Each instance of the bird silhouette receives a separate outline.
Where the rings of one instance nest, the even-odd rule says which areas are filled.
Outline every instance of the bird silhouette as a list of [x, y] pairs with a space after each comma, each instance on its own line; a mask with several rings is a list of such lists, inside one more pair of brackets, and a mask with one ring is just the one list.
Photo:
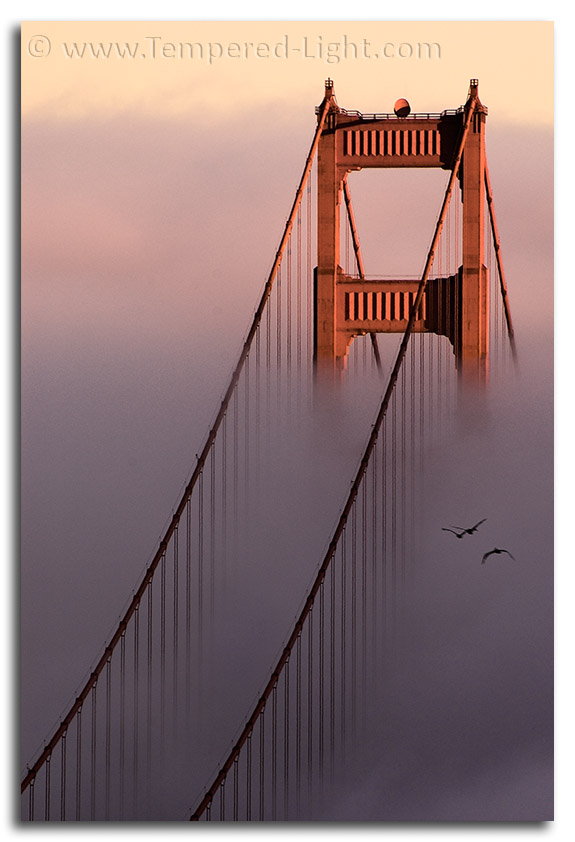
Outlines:
[[469, 528], [459, 527], [455, 526], [452, 528], [456, 529], [461, 530], [462, 534], [467, 534], [471, 535], [475, 533], [480, 525], [485, 522], [486, 518], [481, 520], [473, 526]]
[[515, 560], [511, 553], [505, 549], [495, 548], [490, 551], [484, 554], [482, 558], [482, 564], [484, 564], [489, 556], [495, 554], [500, 554], [505, 553], [509, 555], [513, 560]]
[[451, 532], [458, 538], [462, 538], [465, 533], [466, 535], [466, 531], [458, 532], [455, 531], [455, 529], [447, 528], [442, 528], [442, 531], [447, 531]]

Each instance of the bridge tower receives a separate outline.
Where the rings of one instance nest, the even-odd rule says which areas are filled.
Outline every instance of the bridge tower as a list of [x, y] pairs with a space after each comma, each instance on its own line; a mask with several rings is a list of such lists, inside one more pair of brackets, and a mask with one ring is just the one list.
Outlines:
[[397, 101], [395, 114], [366, 114], [342, 109], [337, 104], [332, 80], [327, 79], [324, 98], [329, 112], [318, 144], [318, 261], [315, 280], [315, 324], [314, 353], [316, 369], [323, 380], [337, 379], [345, 367], [347, 351], [354, 337], [368, 333], [404, 333], [419, 284], [417, 280], [367, 279], [362, 271], [359, 277], [345, 274], [340, 266], [340, 219], [347, 174], [365, 168], [437, 167], [453, 171], [458, 153], [465, 117], [473, 101], [474, 112], [465, 143], [458, 175], [462, 199], [462, 264], [454, 276], [429, 279], [413, 327], [413, 332], [431, 332], [448, 337], [453, 347], [459, 373], [466, 382], [479, 385], [486, 384], [488, 373], [488, 276], [484, 261], [485, 157], [484, 133], [487, 110], [478, 99], [478, 80], [471, 79], [466, 106], [436, 114], [411, 114], [407, 101]]

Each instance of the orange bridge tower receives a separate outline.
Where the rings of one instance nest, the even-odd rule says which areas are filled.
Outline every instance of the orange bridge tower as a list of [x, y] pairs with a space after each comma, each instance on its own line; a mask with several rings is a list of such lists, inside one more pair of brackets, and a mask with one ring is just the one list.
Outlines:
[[[345, 275], [340, 265], [340, 216], [343, 198], [347, 204], [352, 230], [355, 234], [346, 180], [348, 173], [366, 168], [433, 167], [452, 171], [459, 156], [460, 162], [458, 174], [462, 201], [461, 249], [462, 261], [458, 271], [450, 277], [433, 277], [428, 282], [412, 327], [413, 332], [431, 332], [446, 336], [452, 344], [459, 373], [468, 383], [486, 384], [488, 372], [488, 280], [484, 257], [485, 179], [485, 123], [487, 110], [478, 99], [478, 80], [471, 79], [466, 106], [436, 114], [412, 114], [406, 100], [398, 100], [394, 114], [363, 114], [342, 109], [337, 105], [332, 81], [327, 79], [323, 105], [329, 109], [318, 147], [318, 261], [315, 280], [315, 326], [314, 351], [316, 370], [323, 379], [336, 379], [344, 368], [348, 348], [354, 337], [368, 333], [404, 333], [419, 286], [418, 280], [367, 279], [358, 258], [359, 276]], [[473, 102], [473, 111], [461, 154], [460, 148], [465, 118]]]

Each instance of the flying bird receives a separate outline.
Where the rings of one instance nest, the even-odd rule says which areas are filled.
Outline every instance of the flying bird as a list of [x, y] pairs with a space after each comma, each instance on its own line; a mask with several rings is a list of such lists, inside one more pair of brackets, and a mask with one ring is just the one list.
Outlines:
[[465, 533], [466, 535], [466, 531], [460, 532], [456, 532], [455, 529], [446, 528], [442, 528], [442, 531], [447, 531], [451, 532], [458, 538], [462, 538]]
[[511, 553], [507, 549], [494, 548], [494, 549], [484, 554], [482, 558], [482, 564], [484, 564], [486, 560], [490, 555], [506, 553], [514, 560], [515, 560]]
[[459, 527], [455, 526], [452, 528], [456, 529], [461, 530], [463, 534], [467, 534], [471, 535], [475, 533], [480, 525], [485, 522], [486, 518], [481, 520], [473, 526], [469, 528]]

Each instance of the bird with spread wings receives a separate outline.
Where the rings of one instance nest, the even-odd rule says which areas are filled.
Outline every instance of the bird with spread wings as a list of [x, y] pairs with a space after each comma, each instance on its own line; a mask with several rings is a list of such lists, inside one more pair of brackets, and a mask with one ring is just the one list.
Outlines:
[[464, 527], [453, 526], [449, 528], [442, 527], [442, 531], [448, 531], [453, 533], [457, 538], [461, 538], [465, 535], [471, 535], [475, 533], [480, 525], [485, 522], [486, 518], [484, 518], [474, 525], [468, 528]]
[[505, 553], [509, 555], [511, 559], [515, 560], [513, 555], [506, 549], [495, 548], [485, 553], [482, 558], [482, 564], [486, 563], [486, 559], [490, 556], [494, 554], [500, 554]]
[[453, 526], [453, 529], [460, 530], [462, 534], [466, 534], [471, 535], [475, 533], [480, 525], [486, 521], [486, 517], [471, 527], [467, 528], [463, 527]]

